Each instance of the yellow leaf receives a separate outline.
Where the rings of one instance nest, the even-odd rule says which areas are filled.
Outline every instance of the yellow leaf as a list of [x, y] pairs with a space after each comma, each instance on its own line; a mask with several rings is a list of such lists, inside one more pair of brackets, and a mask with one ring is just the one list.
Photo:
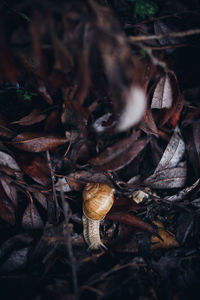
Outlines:
[[180, 246], [179, 245], [178, 241], [176, 239], [174, 234], [169, 231], [164, 229], [164, 227], [162, 223], [158, 221], [154, 221], [153, 223], [158, 226], [158, 228], [157, 232], [162, 239], [162, 240], [155, 236], [152, 236], [152, 250], [161, 249], [176, 247]]

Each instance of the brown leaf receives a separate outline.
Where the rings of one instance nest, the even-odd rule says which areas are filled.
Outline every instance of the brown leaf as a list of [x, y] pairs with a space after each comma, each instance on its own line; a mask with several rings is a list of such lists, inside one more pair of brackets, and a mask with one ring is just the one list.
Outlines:
[[143, 150], [149, 141], [149, 139], [147, 138], [142, 138], [139, 140], [137, 140], [138, 134], [139, 136], [138, 132], [134, 133], [131, 137], [124, 139], [109, 147], [103, 152], [98, 156], [96, 158], [92, 158], [89, 162], [92, 166], [98, 169], [103, 170], [108, 170], [112, 171], [121, 169], [122, 168], [127, 165], [136, 158], [139, 153]]
[[50, 172], [46, 159], [37, 154], [31, 153], [17, 153], [16, 158], [22, 170], [34, 180], [40, 184], [45, 186], [49, 184], [50, 180]]
[[141, 230], [149, 232], [153, 234], [156, 234], [156, 230], [149, 224], [144, 221], [136, 216], [132, 215], [128, 213], [108, 213], [108, 215], [106, 215], [106, 218], [113, 221], [118, 222], [119, 222], [123, 223], [127, 225], [136, 227]]
[[169, 231], [164, 229], [164, 227], [162, 223], [158, 221], [154, 221], [153, 223], [158, 226], [157, 232], [161, 238], [160, 240], [157, 236], [152, 236], [152, 249], [154, 250], [164, 248], [164, 249], [168, 248], [177, 247], [179, 246], [179, 244], [176, 239], [175, 235]]
[[145, 133], [149, 134], [152, 134], [156, 136], [157, 138], [158, 136], [158, 129], [153, 118], [152, 113], [150, 109], [149, 108], [146, 112], [146, 114], [144, 115], [142, 123], [141, 122], [140, 127]]
[[40, 110], [36, 109], [34, 109], [30, 114], [24, 117], [17, 121], [10, 123], [13, 124], [18, 124], [24, 126], [28, 126], [33, 125], [42, 121], [47, 117], [43, 114], [41, 114]]
[[14, 138], [13, 137], [12, 144], [17, 148], [25, 151], [32, 152], [40, 152], [44, 151], [51, 150], [59, 146], [68, 142], [68, 140], [60, 137], [46, 134], [35, 133], [31, 132], [25, 132], [18, 135]]
[[172, 106], [173, 100], [172, 88], [168, 74], [164, 75], [166, 76], [161, 77], [155, 88], [152, 100], [151, 108], [163, 109], [164, 108], [169, 108]]
[[9, 139], [13, 138], [15, 136], [15, 132], [6, 127], [2, 126], [1, 124], [0, 126], [0, 137], [4, 138]]
[[181, 114], [184, 104], [184, 98], [182, 94], [179, 94], [176, 98], [169, 114], [171, 118], [170, 117], [169, 124], [173, 127], [175, 127], [177, 124], [180, 118]]
[[85, 170], [79, 171], [77, 171], [73, 173], [70, 173], [67, 177], [66, 175], [66, 180], [68, 183], [72, 191], [73, 190], [78, 191], [82, 190], [83, 187], [85, 183], [90, 182], [103, 183], [109, 185], [109, 186], [114, 188], [113, 184], [109, 177], [105, 174], [98, 172], [92, 169], [90, 169], [86, 171]]

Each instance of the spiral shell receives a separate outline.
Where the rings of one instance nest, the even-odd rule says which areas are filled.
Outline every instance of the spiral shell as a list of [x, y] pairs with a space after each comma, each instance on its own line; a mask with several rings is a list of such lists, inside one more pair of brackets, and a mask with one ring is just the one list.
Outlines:
[[99, 228], [100, 230], [100, 222], [110, 210], [113, 204], [114, 200], [114, 190], [105, 184], [99, 183], [87, 183], [83, 191], [83, 218], [82, 216], [83, 224], [83, 232], [84, 238], [90, 249], [98, 249], [102, 247], [106, 248], [102, 242], [101, 243]]
[[83, 212], [87, 218], [94, 220], [100, 220], [104, 218], [111, 208], [113, 204], [114, 198], [114, 190], [107, 185], [106, 184], [96, 183], [87, 183], [83, 191]]

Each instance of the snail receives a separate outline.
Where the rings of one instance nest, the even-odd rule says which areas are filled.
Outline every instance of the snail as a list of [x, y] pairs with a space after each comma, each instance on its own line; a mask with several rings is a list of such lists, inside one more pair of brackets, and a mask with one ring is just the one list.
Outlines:
[[83, 235], [86, 242], [89, 246], [89, 249], [98, 249], [102, 247], [106, 249], [105, 245], [101, 242], [100, 235], [100, 222], [110, 210], [113, 204], [114, 200], [114, 189], [105, 184], [99, 183], [89, 183], [84, 187], [83, 194], [83, 215], [82, 219], [83, 223]]

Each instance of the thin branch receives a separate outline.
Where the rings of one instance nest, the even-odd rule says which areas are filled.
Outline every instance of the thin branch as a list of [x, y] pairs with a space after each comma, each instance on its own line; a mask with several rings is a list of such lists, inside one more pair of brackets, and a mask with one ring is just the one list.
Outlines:
[[[57, 214], [58, 210], [58, 204], [56, 192], [55, 185], [55, 177], [52, 167], [49, 151], [46, 151], [47, 160], [48, 166], [50, 170], [51, 174], [52, 187], [53, 195], [53, 211], [55, 215], [54, 218], [55, 216], [55, 222], [58, 223], [58, 218]], [[50, 223], [54, 223], [54, 221], [51, 214], [52, 214], [52, 207], [50, 207], [50, 205], [49, 201], [47, 201], [49, 217], [50, 217]]]
[[72, 273], [73, 287], [75, 298], [77, 300], [79, 299], [78, 280], [77, 279], [76, 267], [74, 261], [73, 251], [71, 241], [70, 230], [69, 226], [68, 207], [68, 203], [65, 201], [63, 191], [62, 186], [60, 186], [60, 193], [62, 204], [63, 211], [65, 220], [65, 227], [63, 231], [64, 236], [69, 257]]
[[172, 32], [163, 34], [155, 35], [150, 35], [148, 36], [144, 35], [129, 37], [130, 42], [134, 42], [132, 43], [138, 42], [151, 40], [156, 39], [162, 39], [168, 37], [183, 37], [195, 35], [200, 34], [200, 29], [191, 29], [186, 31], [180, 32]]

